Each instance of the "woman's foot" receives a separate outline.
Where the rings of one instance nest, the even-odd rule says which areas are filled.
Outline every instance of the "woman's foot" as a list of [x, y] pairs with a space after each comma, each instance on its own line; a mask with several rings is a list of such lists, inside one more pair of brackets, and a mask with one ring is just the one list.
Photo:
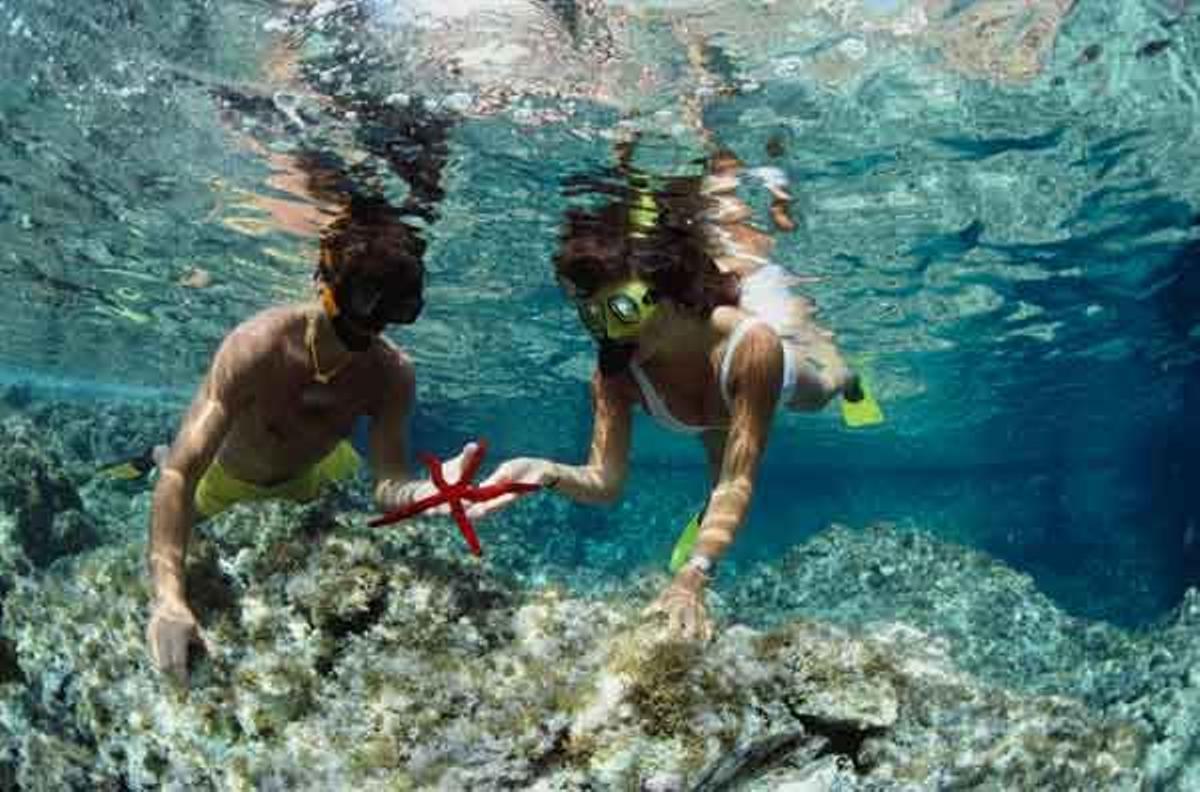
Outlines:
[[847, 378], [842, 390], [842, 398], [851, 403], [856, 403], [862, 401], [865, 397], [865, 393], [863, 389], [859, 375], [855, 373], [850, 373]]
[[796, 224], [790, 216], [790, 202], [776, 199], [772, 201], [770, 208], [770, 216], [776, 228], [781, 231], [786, 232], [791, 232], [796, 228]]

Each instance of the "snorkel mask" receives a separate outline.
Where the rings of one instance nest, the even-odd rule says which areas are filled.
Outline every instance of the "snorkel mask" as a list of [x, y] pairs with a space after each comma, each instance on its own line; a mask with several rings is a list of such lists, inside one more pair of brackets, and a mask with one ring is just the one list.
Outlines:
[[320, 299], [338, 337], [347, 348], [353, 351], [363, 351], [369, 347], [373, 337], [382, 332], [388, 324], [410, 324], [418, 317], [423, 307], [423, 300], [419, 279], [414, 287], [409, 276], [404, 283], [366, 277], [346, 278], [335, 288], [322, 276], [323, 266], [316, 275], [319, 285]]
[[581, 321], [595, 339], [600, 342], [631, 342], [639, 335], [644, 325], [657, 310], [657, 300], [651, 287], [642, 280], [635, 278], [606, 287], [590, 297], [576, 299], [576, 305]]

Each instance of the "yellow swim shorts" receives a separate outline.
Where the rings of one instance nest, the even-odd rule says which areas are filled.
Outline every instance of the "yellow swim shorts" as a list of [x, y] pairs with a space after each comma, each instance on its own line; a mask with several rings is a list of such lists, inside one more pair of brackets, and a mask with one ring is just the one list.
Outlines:
[[361, 458], [348, 441], [342, 441], [325, 457], [295, 478], [275, 485], [266, 486], [245, 482], [234, 477], [218, 462], [212, 463], [197, 486], [194, 499], [197, 510], [203, 518], [210, 518], [241, 502], [275, 499], [284, 499], [300, 502], [306, 502], [315, 499], [323, 485], [348, 479], [354, 476], [361, 466]]

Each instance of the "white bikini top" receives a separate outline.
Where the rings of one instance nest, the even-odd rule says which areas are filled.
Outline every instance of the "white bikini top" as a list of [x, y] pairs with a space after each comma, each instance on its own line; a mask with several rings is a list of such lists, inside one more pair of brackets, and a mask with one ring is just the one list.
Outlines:
[[[636, 361], [631, 361], [629, 369], [643, 396], [647, 411], [656, 421], [669, 430], [677, 433], [693, 435], [724, 427], [686, 424], [673, 415], [649, 378]], [[720, 391], [727, 410], [733, 410], [728, 387], [728, 379], [734, 354], [746, 332], [758, 325], [771, 325], [757, 316], [748, 316], [739, 321], [730, 334], [720, 365], [719, 380]], [[787, 404], [795, 387], [796, 371], [791, 351], [784, 345], [784, 368], [778, 407]]]

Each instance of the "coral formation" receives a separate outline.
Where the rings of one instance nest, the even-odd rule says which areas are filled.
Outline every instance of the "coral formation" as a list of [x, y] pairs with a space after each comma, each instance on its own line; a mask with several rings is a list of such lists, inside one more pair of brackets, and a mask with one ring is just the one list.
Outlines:
[[653, 624], [642, 624], [633, 600], [579, 600], [555, 591], [522, 592], [464, 554], [450, 533], [414, 530], [371, 533], [354, 514], [333, 522], [321, 507], [274, 504], [238, 508], [207, 526], [189, 571], [189, 583], [213, 650], [197, 663], [186, 696], [150, 670], [143, 648], [145, 605], [140, 544], [99, 548], [58, 573], [16, 588], [9, 596], [3, 622], [26, 680], [3, 687], [4, 724], [22, 725], [5, 739], [19, 782], [50, 778], [67, 787], [121, 785], [144, 788], [167, 784], [232, 787], [357, 785], [462, 788], [613, 788], [701, 783], [715, 789], [768, 771], [779, 775], [799, 755], [796, 778], [822, 771], [881, 788], [1006, 780], [1017, 786], [1133, 787], [1139, 779], [1137, 732], [1065, 698], [1028, 696], [988, 685], [956, 668], [935, 642], [914, 629], [892, 624], [859, 634], [817, 622], [792, 622], [769, 634], [733, 625], [706, 649], [665, 640]]
[[6, 450], [0, 458], [0, 503], [11, 518], [0, 526], [0, 543], [17, 546], [29, 562], [40, 568], [63, 556], [79, 552], [96, 543], [97, 537], [90, 519], [81, 512], [82, 502], [75, 487], [62, 470], [62, 463], [35, 441], [36, 435], [32, 425], [20, 419], [10, 418], [0, 425], [0, 446]]
[[[95, 517], [107, 542], [40, 568], [17, 546], [2, 545], [4, 610], [0, 646], [0, 788], [84, 788], [637, 789], [659, 790], [782, 789], [903, 790], [937, 788], [1058, 789], [1185, 789], [1197, 782], [1200, 594], [1191, 593], [1172, 624], [1145, 636], [1075, 622], [1041, 597], [1024, 577], [977, 553], [887, 526], [830, 530], [782, 559], [723, 586], [719, 636], [705, 647], [672, 641], [639, 612], [663, 578], [651, 574], [585, 597], [537, 578], [537, 549], [509, 541], [484, 561], [470, 556], [444, 521], [424, 520], [382, 530], [365, 527], [369, 516], [336, 493], [312, 505], [265, 503], [239, 506], [196, 530], [187, 581], [209, 648], [193, 662], [190, 686], [182, 691], [152, 669], [145, 653], [144, 499]], [[13, 525], [20, 499], [0, 504], [0, 520]], [[516, 576], [505, 565], [518, 553], [529, 555]], [[50, 463], [42, 473], [65, 478], [65, 463]], [[123, 525], [141, 508], [139, 531]]]

